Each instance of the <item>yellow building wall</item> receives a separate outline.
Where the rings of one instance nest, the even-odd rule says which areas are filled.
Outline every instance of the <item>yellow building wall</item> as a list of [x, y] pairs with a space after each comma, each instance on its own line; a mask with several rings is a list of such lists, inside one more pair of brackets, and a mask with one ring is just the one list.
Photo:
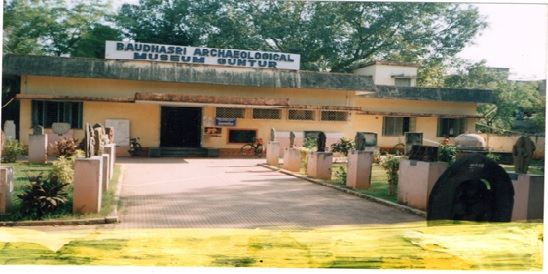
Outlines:
[[[115, 98], [134, 98], [135, 92], [238, 97], [258, 98], [256, 97], [289, 98], [290, 105], [335, 106], [361, 107], [367, 111], [407, 113], [477, 115], [475, 103], [462, 103], [364, 98], [356, 98], [354, 92], [331, 90], [284, 89], [231, 86], [218, 86], [176, 83], [102, 79], [89, 79], [31, 76], [23, 76], [21, 91], [23, 94]], [[282, 120], [252, 119], [252, 108], [246, 108], [246, 118], [237, 119], [235, 129], [255, 129], [265, 141], [269, 141], [271, 128], [284, 132], [322, 131], [326, 133], [337, 133], [353, 139], [357, 131], [378, 133], [378, 146], [391, 147], [405, 141], [403, 136], [382, 136], [383, 115], [362, 115], [350, 112], [347, 121], [320, 121], [320, 113], [317, 109], [315, 121], [296, 121], [287, 119], [288, 109], [281, 109]], [[98, 122], [104, 124], [106, 119], [128, 119], [130, 123], [130, 137], [140, 137], [140, 143], [145, 147], [158, 147], [160, 143], [161, 104], [115, 103], [85, 101], [83, 108], [83, 123], [88, 122], [93, 125]], [[441, 137], [437, 137], [437, 117], [417, 117], [415, 131], [424, 133], [425, 146], [441, 141]], [[220, 137], [206, 136], [202, 135], [201, 147], [230, 148], [239, 148], [241, 144], [228, 144], [228, 130], [232, 127], [223, 127]], [[21, 100], [21, 110], [20, 135], [23, 143], [28, 145], [28, 134], [32, 133], [30, 116], [31, 110], [30, 100]], [[203, 106], [202, 111], [203, 118], [214, 118], [216, 107], [212, 106]], [[83, 135], [83, 130], [74, 130], [75, 137], [81, 139]], [[468, 129], [474, 129], [474, 119], [468, 119]]]

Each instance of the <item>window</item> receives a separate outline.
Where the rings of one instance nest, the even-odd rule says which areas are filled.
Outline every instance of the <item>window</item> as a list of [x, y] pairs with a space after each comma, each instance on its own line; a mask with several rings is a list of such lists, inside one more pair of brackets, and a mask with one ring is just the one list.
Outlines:
[[271, 109], [259, 108], [255, 108], [257, 109], [253, 109], [253, 111], [252, 115], [253, 119], [281, 119], [281, 110], [279, 109]]
[[82, 102], [68, 102], [46, 101], [32, 101], [32, 127], [40, 125], [46, 128], [51, 128], [52, 124], [58, 122], [69, 123], [72, 128], [82, 128], [83, 105]]
[[222, 107], [221, 107], [217, 107], [216, 110], [216, 117], [225, 118], [245, 118], [245, 108]]
[[395, 78], [395, 86], [404, 87], [410, 87], [411, 85], [411, 79], [409, 78]]
[[384, 117], [383, 122], [383, 135], [386, 136], [400, 136], [404, 135], [405, 132], [409, 132], [410, 126], [410, 117]]
[[347, 121], [348, 115], [348, 113], [347, 112], [337, 111], [322, 111], [321, 114], [321, 120], [324, 121]]
[[439, 118], [438, 121], [438, 137], [452, 136], [456, 136], [462, 134], [466, 132], [466, 119], [462, 118], [458, 119], [452, 118]]
[[291, 120], [315, 120], [315, 111], [311, 110], [304, 110], [290, 109], [288, 112], [288, 119]]

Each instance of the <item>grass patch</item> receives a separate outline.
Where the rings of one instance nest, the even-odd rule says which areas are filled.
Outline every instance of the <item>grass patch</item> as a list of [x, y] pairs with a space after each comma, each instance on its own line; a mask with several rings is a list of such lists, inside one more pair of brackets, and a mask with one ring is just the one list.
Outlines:
[[[23, 194], [22, 187], [29, 184], [28, 176], [35, 176], [41, 174], [46, 177], [53, 168], [52, 162], [46, 163], [31, 163], [24, 161], [4, 165], [13, 167], [13, 183], [12, 202], [9, 215], [0, 215], [0, 221], [19, 221], [30, 220], [29, 216], [24, 216], [20, 214], [21, 201], [16, 195]], [[71, 184], [67, 190], [69, 193], [68, 201], [54, 214], [45, 216], [43, 220], [64, 220], [66, 219], [104, 217], [108, 216], [116, 207], [119, 201], [115, 200], [115, 195], [121, 171], [119, 165], [115, 165], [112, 178], [109, 183], [109, 187], [107, 191], [103, 192], [100, 212], [95, 214], [72, 214], [73, 187]]]

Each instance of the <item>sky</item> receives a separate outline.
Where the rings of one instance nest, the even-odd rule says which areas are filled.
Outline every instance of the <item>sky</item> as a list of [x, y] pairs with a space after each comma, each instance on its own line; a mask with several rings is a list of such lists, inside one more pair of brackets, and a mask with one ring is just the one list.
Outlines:
[[547, 56], [548, 46], [547, 42], [548, 4], [475, 4], [479, 9], [480, 14], [485, 15], [490, 26], [481, 33], [474, 41], [475, 45], [466, 47], [458, 56], [462, 58], [478, 61], [484, 59], [489, 67], [510, 68], [510, 79], [517, 80], [538, 80], [547, 78]]

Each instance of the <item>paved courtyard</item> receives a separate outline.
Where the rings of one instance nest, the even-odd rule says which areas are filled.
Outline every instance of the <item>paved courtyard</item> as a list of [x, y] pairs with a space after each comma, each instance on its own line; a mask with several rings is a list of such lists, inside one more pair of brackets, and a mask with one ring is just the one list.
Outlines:
[[180, 158], [119, 158], [117, 162], [123, 165], [122, 191], [122, 206], [119, 210], [120, 222], [115, 228], [257, 228], [264, 227], [275, 228], [308, 227], [363, 224], [391, 224], [422, 221], [424, 218], [347, 194], [334, 189], [312, 183], [259, 165], [265, 163], [266, 159]]

